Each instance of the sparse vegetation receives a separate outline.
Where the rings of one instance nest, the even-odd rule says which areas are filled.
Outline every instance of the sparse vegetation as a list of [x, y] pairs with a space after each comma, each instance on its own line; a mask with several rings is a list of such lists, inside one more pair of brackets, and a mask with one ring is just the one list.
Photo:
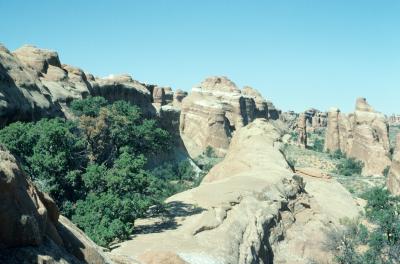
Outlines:
[[366, 215], [366, 219], [365, 224], [358, 221], [354, 222], [348, 221], [344, 222], [346, 228], [338, 232], [337, 231], [330, 234], [330, 240], [329, 247], [335, 251], [335, 260], [341, 264], [354, 264], [375, 263], [390, 264], [399, 263], [400, 257], [400, 198], [392, 196], [385, 188], [375, 187], [366, 192], [363, 196], [367, 201], [367, 205], [365, 209]]

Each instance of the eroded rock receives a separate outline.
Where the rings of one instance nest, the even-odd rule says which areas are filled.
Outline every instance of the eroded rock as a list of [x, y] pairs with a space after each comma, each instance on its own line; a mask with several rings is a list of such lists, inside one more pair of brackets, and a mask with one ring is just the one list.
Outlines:
[[85, 234], [65, 218], [59, 215], [58, 208], [52, 199], [46, 194], [40, 192], [32, 183], [26, 175], [21, 169], [15, 158], [6, 150], [0, 146], [0, 197], [1, 201], [0, 208], [0, 262], [4, 260], [7, 263], [80, 263], [101, 264], [110, 263], [102, 253], [95, 243], [90, 240]]
[[374, 110], [367, 102], [364, 98], [358, 98], [356, 104], [356, 109], [354, 113], [349, 115], [344, 115], [337, 109], [330, 109], [328, 116], [328, 123], [325, 144], [325, 149], [332, 152], [338, 150], [350, 157], [356, 158], [364, 163], [363, 175], [382, 175], [385, 168], [390, 165], [389, 153], [390, 149], [389, 145], [388, 128], [388, 124], [384, 115]]

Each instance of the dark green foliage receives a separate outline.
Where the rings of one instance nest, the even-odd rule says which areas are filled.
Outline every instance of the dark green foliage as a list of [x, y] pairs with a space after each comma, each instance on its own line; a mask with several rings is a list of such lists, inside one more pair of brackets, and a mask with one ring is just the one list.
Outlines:
[[0, 142], [4, 145], [15, 155], [19, 158], [24, 169], [36, 183], [38, 183], [43, 190], [47, 192], [61, 205], [68, 200], [72, 201], [81, 196], [80, 191], [78, 186], [81, 184], [80, 177], [81, 170], [85, 167], [87, 160], [85, 153], [86, 145], [74, 123], [55, 118], [56, 119], [44, 119], [36, 123], [24, 123], [18, 122], [10, 125], [0, 131]]
[[315, 151], [319, 152], [323, 152], [324, 150], [324, 141], [325, 140], [316, 138], [314, 141], [312, 149]]
[[189, 188], [194, 187], [197, 180], [199, 176], [195, 171], [191, 164], [188, 160], [184, 160], [177, 163], [166, 163], [152, 170], [152, 173], [155, 177], [163, 179], [169, 183], [166, 190], [168, 196], [174, 193], [182, 191]]
[[131, 233], [135, 219], [144, 216], [147, 210], [150, 206], [160, 204], [165, 197], [166, 187], [167, 183], [160, 181], [149, 172], [144, 169], [147, 160], [142, 156], [135, 157], [124, 151], [115, 162], [113, 167], [109, 169], [102, 165], [90, 165], [83, 176], [83, 180], [86, 188], [89, 192], [85, 199], [77, 202], [75, 213], [71, 219], [81, 227], [96, 241], [101, 245], [107, 245], [117, 239], [120, 240], [127, 239]]
[[139, 108], [123, 101], [119, 101], [101, 109], [98, 115], [94, 117], [85, 115], [80, 118], [80, 127], [88, 143], [88, 150], [90, 159], [99, 163], [105, 162], [109, 167], [118, 155], [119, 150], [123, 148], [128, 152], [132, 154], [138, 155], [142, 154], [146, 155], [158, 153], [162, 151], [165, 152], [170, 149], [171, 141], [168, 132], [160, 128], [155, 120], [145, 119], [142, 116]]
[[294, 131], [291, 132], [291, 137], [292, 141], [297, 142], [298, 140], [298, 135], [299, 137], [298, 132]]
[[329, 153], [329, 156], [334, 159], [340, 160], [341, 159], [346, 158], [346, 156], [343, 152], [342, 154], [342, 151], [338, 149], [338, 150], [335, 151], [331, 153]]
[[[346, 224], [346, 230], [341, 233], [335, 233], [331, 238], [332, 248], [336, 250], [336, 262], [346, 264], [355, 263], [359, 264], [366, 263], [379, 263], [386, 264], [399, 263], [400, 257], [400, 202], [400, 198], [392, 196], [386, 189], [375, 187], [364, 194], [363, 198], [367, 200], [366, 213], [366, 218], [372, 225], [368, 228], [362, 224], [350, 222]], [[367, 251], [360, 251], [356, 249], [363, 245]]]
[[383, 171], [382, 173], [384, 177], [387, 177], [389, 174], [390, 170], [390, 166], [387, 166]]
[[[109, 105], [102, 97], [92, 97], [87, 99], [71, 102], [71, 108], [79, 118], [75, 123], [61, 119], [44, 119], [35, 123], [14, 123], [0, 131], [0, 143], [6, 146], [20, 161], [23, 168], [41, 189], [49, 193], [55, 199], [63, 214], [69, 217], [96, 242], [103, 246], [107, 246], [113, 241], [126, 239], [131, 234], [135, 219], [144, 216], [151, 206], [160, 205], [166, 197], [182, 189], [182, 184], [172, 184], [169, 175], [158, 176], [146, 169], [147, 157], [169, 150], [171, 143], [169, 134], [158, 126], [157, 121], [143, 118], [138, 107], [120, 101]], [[179, 182], [193, 179], [193, 172], [186, 162], [177, 166], [175, 177], [179, 177]]]
[[353, 158], [344, 158], [340, 160], [336, 167], [336, 173], [341, 175], [348, 176], [357, 175], [361, 174], [362, 170], [364, 166], [363, 162], [357, 160]]
[[206, 150], [204, 151], [204, 155], [209, 158], [216, 158], [217, 156], [214, 149], [210, 146], [207, 146]]
[[81, 100], [75, 100], [71, 102], [70, 107], [74, 114], [78, 116], [87, 115], [85, 116], [90, 116], [94, 117], [98, 115], [101, 108], [107, 105], [107, 100], [102, 97], [88, 97], [88, 98]]

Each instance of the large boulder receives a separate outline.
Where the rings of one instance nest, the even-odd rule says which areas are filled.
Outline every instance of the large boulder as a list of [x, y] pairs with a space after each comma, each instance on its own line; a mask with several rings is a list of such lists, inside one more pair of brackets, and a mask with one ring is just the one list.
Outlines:
[[[3, 126], [11, 122], [19, 120], [37, 120], [42, 117], [51, 116], [58, 116], [62, 114], [58, 106], [52, 102], [50, 91], [40, 82], [37, 76], [37, 72], [32, 68], [28, 67], [8, 50], [4, 46], [0, 45], [0, 126]], [[49, 62], [55, 63], [52, 58], [48, 58]], [[42, 68], [42, 66], [35, 65], [38, 68]]]
[[331, 254], [324, 246], [327, 240], [326, 232], [333, 228], [340, 228], [340, 219], [344, 217], [357, 217], [358, 209], [350, 194], [338, 183], [334, 179], [302, 178], [293, 174], [280, 150], [280, 134], [273, 124], [262, 119], [258, 119], [248, 125], [239, 129], [234, 135], [225, 159], [213, 168], [198, 187], [175, 195], [167, 199], [166, 207], [169, 212], [169, 218], [154, 218], [142, 219], [135, 222], [137, 230], [134, 239], [121, 243], [112, 253], [126, 255], [139, 260], [147, 251], [156, 256], [158, 252], [169, 252], [170, 256], [176, 256], [188, 263], [208, 263], [212, 264], [243, 263], [308, 263], [313, 259], [318, 262], [330, 263]]
[[34, 46], [24, 46], [12, 52], [26, 67], [31, 69], [35, 72], [36, 76], [49, 91], [51, 95], [51, 100], [54, 102], [58, 102], [64, 105], [66, 103], [74, 99], [82, 99], [90, 94], [91, 86], [87, 80], [85, 73], [81, 69], [68, 65], [61, 65], [61, 63], [57, 52], [45, 49], [38, 48]]
[[325, 150], [333, 152], [339, 150], [348, 156], [358, 159], [364, 163], [363, 175], [382, 175], [385, 168], [390, 165], [389, 153], [390, 149], [389, 145], [388, 124], [384, 115], [374, 110], [367, 102], [364, 98], [358, 98], [356, 104], [356, 109], [354, 113], [349, 115], [341, 114], [338, 109], [331, 109], [328, 114], [328, 121], [325, 144]]
[[393, 154], [392, 161], [389, 172], [387, 185], [389, 190], [395, 195], [400, 195], [400, 134], [397, 134], [396, 141], [396, 146]]
[[58, 208], [52, 199], [46, 194], [38, 190], [22, 170], [14, 157], [6, 150], [0, 146], [0, 197], [1, 201], [0, 208], [0, 263], [87, 263], [96, 264], [109, 263], [97, 245], [93, 242], [80, 230], [65, 218], [59, 215]]
[[61, 68], [60, 60], [57, 52], [51, 50], [43, 49], [38, 48], [32, 45], [25, 45], [20, 48], [14, 51], [13, 53], [22, 63], [35, 72], [38, 77], [47, 72], [49, 66]]

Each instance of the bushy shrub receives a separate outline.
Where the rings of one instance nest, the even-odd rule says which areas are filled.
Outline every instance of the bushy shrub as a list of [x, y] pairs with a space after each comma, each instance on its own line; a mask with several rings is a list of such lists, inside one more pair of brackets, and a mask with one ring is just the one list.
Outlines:
[[340, 160], [336, 167], [336, 173], [341, 175], [348, 176], [356, 175], [360, 175], [364, 166], [363, 162], [357, 160], [353, 158], [344, 158]]
[[314, 141], [312, 149], [315, 151], [319, 152], [323, 152], [324, 150], [324, 142], [326, 142], [322, 139], [320, 139], [316, 138]]
[[390, 166], [389, 166], [385, 167], [385, 168], [382, 173], [384, 177], [387, 177], [389, 174], [390, 170]]
[[88, 98], [80, 100], [75, 100], [71, 102], [70, 107], [70, 108], [75, 115], [80, 116], [84, 115], [93, 117], [98, 116], [99, 112], [101, 108], [106, 106], [108, 103], [106, 99], [102, 97], [88, 97]]

